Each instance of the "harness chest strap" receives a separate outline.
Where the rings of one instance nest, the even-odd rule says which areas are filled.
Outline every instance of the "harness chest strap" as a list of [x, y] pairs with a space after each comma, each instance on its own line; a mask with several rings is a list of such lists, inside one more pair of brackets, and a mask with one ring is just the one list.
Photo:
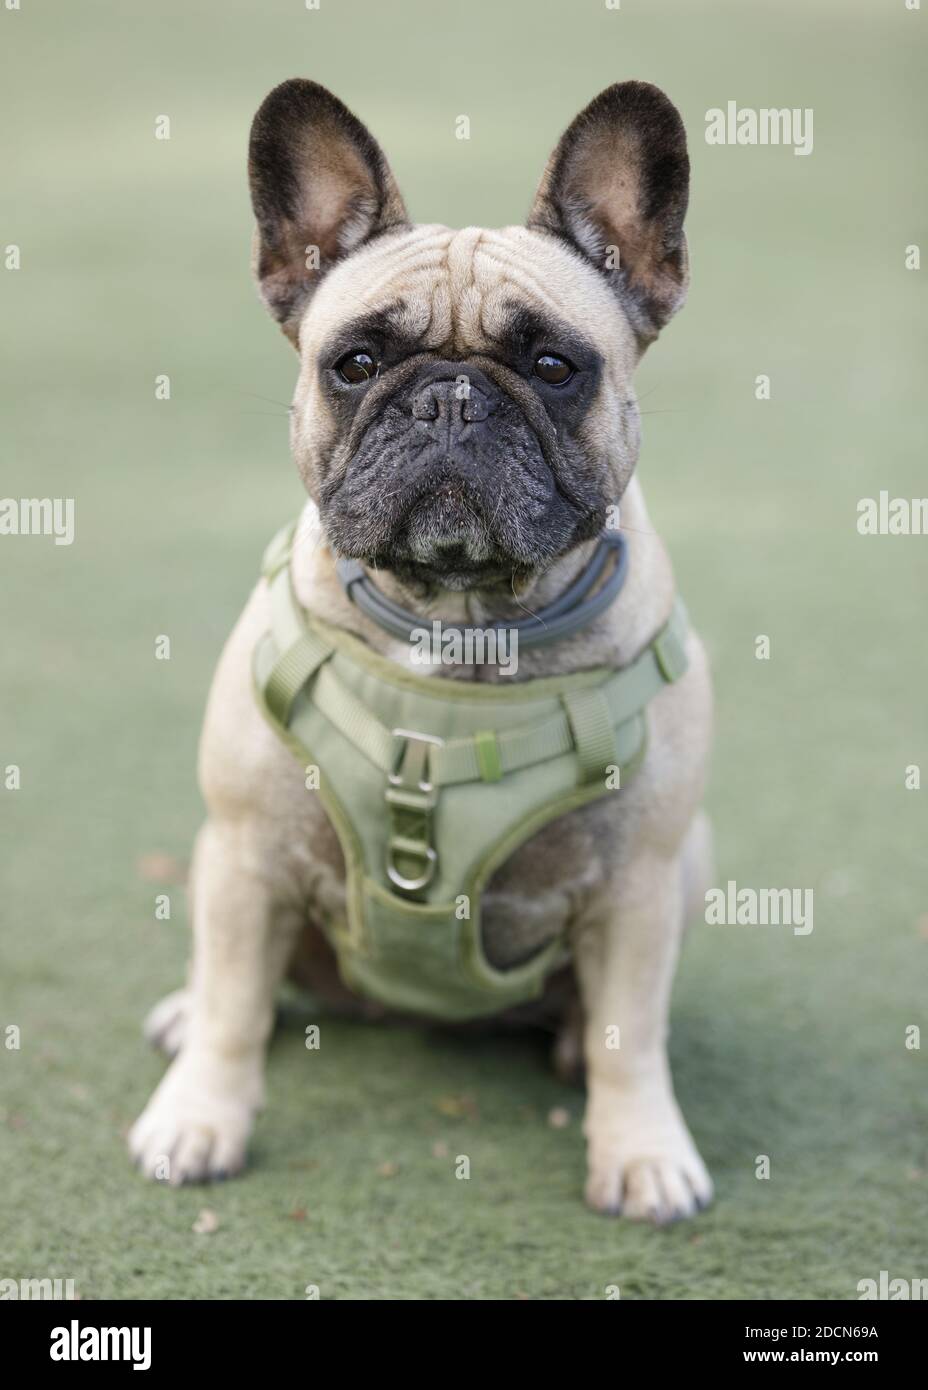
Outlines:
[[384, 794], [391, 821], [387, 871], [394, 888], [413, 895], [421, 892], [434, 873], [435, 857], [431, 842], [431, 818], [440, 788], [474, 782], [494, 783], [510, 774], [575, 751], [580, 784], [602, 778], [617, 763], [616, 730], [641, 713], [660, 687], [681, 677], [686, 668], [686, 614], [678, 599], [668, 622], [632, 664], [618, 670], [604, 671], [598, 684], [562, 691], [558, 710], [544, 719], [512, 728], [476, 730], [471, 736], [440, 740], [414, 730], [388, 728], [338, 677], [327, 661], [336, 648], [306, 617], [293, 594], [288, 567], [293, 527], [276, 537], [265, 556], [264, 572], [270, 586], [273, 637], [278, 656], [264, 684], [264, 699], [275, 720], [286, 729], [295, 700], [314, 676], [310, 694], [313, 704], [340, 733], [389, 780]]

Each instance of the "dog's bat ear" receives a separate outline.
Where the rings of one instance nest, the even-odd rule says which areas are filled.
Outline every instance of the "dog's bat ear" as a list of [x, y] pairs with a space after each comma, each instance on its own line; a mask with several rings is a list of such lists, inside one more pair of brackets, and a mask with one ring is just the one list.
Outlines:
[[688, 255], [683, 223], [688, 201], [689, 167], [684, 126], [676, 108], [656, 86], [632, 80], [606, 88], [574, 119], [552, 154], [541, 181], [527, 225], [560, 235], [610, 278], [642, 346], [652, 340], [685, 299], [688, 280]]
[[310, 297], [326, 270], [377, 233], [407, 224], [406, 210], [384, 155], [364, 125], [326, 88], [305, 79], [290, 79], [272, 90], [260, 107], [252, 124], [249, 148], [249, 173], [252, 203], [257, 223], [254, 250], [254, 268], [262, 300], [296, 346], [300, 320]]

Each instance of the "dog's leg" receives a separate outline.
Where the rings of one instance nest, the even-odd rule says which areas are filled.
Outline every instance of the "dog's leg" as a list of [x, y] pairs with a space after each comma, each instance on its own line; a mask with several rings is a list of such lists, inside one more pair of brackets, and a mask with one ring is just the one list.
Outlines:
[[578, 993], [568, 1003], [558, 1023], [551, 1058], [554, 1071], [559, 1080], [568, 1085], [582, 1086], [585, 1072], [584, 1047], [584, 1024], [582, 1003]]
[[229, 1175], [242, 1168], [254, 1116], [263, 1103], [265, 1049], [272, 1028], [275, 989], [283, 975], [301, 918], [295, 908], [281, 909], [271, 898], [272, 873], [265, 872], [260, 840], [247, 821], [208, 821], [197, 842], [192, 893], [194, 953], [187, 1034], [182, 1048], [129, 1134], [131, 1156], [148, 1176], [165, 1177], [173, 1184]]
[[712, 824], [705, 810], [701, 808], [693, 818], [683, 844], [681, 854], [681, 863], [683, 890], [683, 923], [687, 926], [699, 919], [704, 919], [706, 904], [706, 893], [715, 883], [715, 862]]
[[[714, 884], [714, 864], [712, 826], [705, 811], [700, 809], [694, 817], [687, 832], [680, 855], [683, 901], [683, 925], [688, 926], [705, 912], [706, 891]], [[584, 1036], [585, 1030], [582, 1004], [579, 995], [570, 1001], [559, 1022], [552, 1055], [553, 1067], [558, 1078], [568, 1084], [581, 1085], [585, 1074]], [[169, 1004], [178, 996], [169, 996], [153, 1012], [146, 1027], [146, 1036], [152, 1039], [156, 1015], [166, 1023], [169, 1016]], [[164, 1048], [165, 1042], [155, 1042]]]
[[683, 915], [681, 860], [649, 851], [625, 866], [611, 894], [610, 917], [606, 924], [581, 931], [576, 944], [576, 962], [586, 1013], [585, 1042], [588, 1094], [585, 1129], [588, 1146], [587, 1202], [593, 1209], [661, 1223], [692, 1214], [711, 1200], [712, 1184], [674, 1098], [666, 1047], [668, 1012]]
[[[171, 1059], [179, 1053], [187, 1037], [192, 1009], [192, 991], [191, 987], [193, 960], [187, 966], [185, 985], [169, 993], [153, 1006], [144, 1019], [142, 1030], [145, 1041]], [[193, 922], [193, 888], [196, 878], [196, 845], [186, 884], [186, 897], [188, 920]], [[197, 844], [206, 841], [205, 833], [197, 838]]]

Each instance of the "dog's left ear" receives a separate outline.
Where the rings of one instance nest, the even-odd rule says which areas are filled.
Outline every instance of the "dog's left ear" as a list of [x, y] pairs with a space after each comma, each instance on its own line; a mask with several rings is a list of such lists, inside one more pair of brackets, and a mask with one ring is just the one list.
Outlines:
[[656, 86], [634, 80], [611, 86], [600, 94], [573, 120], [549, 160], [527, 225], [562, 236], [611, 280], [642, 346], [647, 346], [684, 301], [688, 282], [688, 258], [683, 223], [688, 201], [689, 167], [684, 126], [676, 108]]
[[408, 224], [404, 204], [382, 150], [364, 125], [328, 89], [306, 79], [292, 79], [282, 83], [266, 97], [253, 120], [249, 148], [249, 172], [253, 210], [256, 218], [255, 271], [262, 299], [296, 347], [301, 316], [319, 280], [332, 265], [379, 232]]

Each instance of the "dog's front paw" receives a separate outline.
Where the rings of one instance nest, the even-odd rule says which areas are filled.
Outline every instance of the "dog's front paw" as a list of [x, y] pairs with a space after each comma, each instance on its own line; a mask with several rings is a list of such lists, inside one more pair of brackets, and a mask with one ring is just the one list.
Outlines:
[[221, 1179], [233, 1175], [244, 1167], [248, 1141], [261, 1100], [260, 1074], [252, 1068], [215, 1063], [190, 1055], [182, 1055], [172, 1064], [128, 1135], [128, 1146], [134, 1162], [147, 1177], [168, 1181], [172, 1185]]
[[591, 1096], [586, 1123], [588, 1146], [588, 1175], [585, 1194], [588, 1205], [598, 1211], [663, 1225], [695, 1214], [711, 1203], [713, 1191], [711, 1179], [672, 1096], [649, 1093], [644, 1089], [623, 1095]]

